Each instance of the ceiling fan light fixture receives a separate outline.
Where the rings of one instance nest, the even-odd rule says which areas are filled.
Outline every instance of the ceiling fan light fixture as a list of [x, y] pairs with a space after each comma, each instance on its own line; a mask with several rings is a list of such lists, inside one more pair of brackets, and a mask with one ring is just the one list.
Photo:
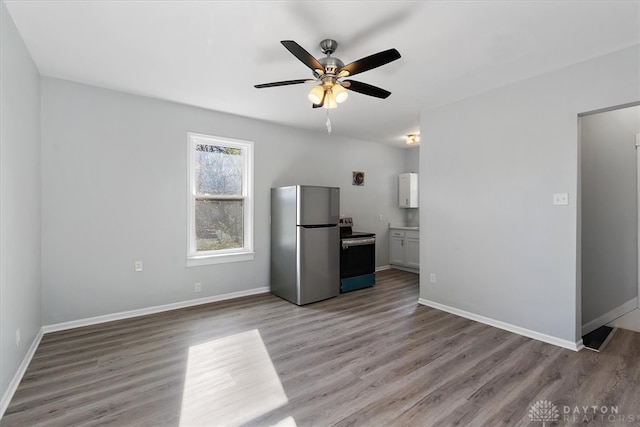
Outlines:
[[322, 101], [324, 95], [325, 89], [322, 84], [313, 87], [308, 94], [308, 99], [314, 104], [320, 104]]
[[333, 109], [337, 108], [337, 104], [336, 99], [334, 96], [333, 91], [331, 88], [327, 88], [326, 91], [324, 103], [323, 107], [326, 109]]
[[337, 83], [333, 85], [332, 90], [333, 96], [335, 99], [336, 103], [341, 103], [345, 101], [348, 97], [348, 92], [338, 83]]

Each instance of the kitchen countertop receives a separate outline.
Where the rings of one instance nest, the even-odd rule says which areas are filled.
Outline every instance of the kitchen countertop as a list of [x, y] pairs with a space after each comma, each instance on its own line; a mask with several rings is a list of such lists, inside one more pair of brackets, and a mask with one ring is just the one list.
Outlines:
[[407, 230], [412, 230], [419, 231], [420, 227], [418, 226], [391, 226], [388, 228], [392, 229]]

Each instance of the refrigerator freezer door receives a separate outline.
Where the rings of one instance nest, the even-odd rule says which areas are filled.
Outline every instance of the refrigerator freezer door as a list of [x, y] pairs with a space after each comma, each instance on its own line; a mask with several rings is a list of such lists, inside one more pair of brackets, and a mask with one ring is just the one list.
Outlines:
[[339, 205], [340, 193], [339, 188], [335, 187], [297, 186], [297, 225], [317, 225], [338, 224], [340, 207]]
[[339, 230], [338, 226], [324, 227], [314, 227], [310, 228], [298, 226], [297, 276], [298, 298], [297, 304], [302, 305], [337, 296], [340, 292], [339, 261]]

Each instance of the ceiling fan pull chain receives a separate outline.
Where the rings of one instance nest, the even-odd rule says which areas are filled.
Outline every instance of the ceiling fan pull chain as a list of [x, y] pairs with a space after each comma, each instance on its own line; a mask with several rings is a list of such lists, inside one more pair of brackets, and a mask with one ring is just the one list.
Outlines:
[[326, 125], [328, 133], [330, 134], [332, 129], [331, 126], [331, 122], [329, 116], [329, 109], [327, 109], [327, 118]]

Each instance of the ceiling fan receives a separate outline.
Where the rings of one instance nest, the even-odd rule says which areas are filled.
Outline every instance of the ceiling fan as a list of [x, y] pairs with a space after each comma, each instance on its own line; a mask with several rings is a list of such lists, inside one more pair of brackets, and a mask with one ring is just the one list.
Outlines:
[[348, 96], [346, 89], [366, 95], [384, 99], [389, 96], [391, 92], [375, 86], [346, 78], [381, 66], [401, 58], [400, 53], [395, 49], [389, 49], [360, 59], [346, 65], [338, 58], [330, 56], [336, 51], [338, 44], [335, 40], [325, 39], [320, 42], [321, 51], [327, 56], [318, 60], [293, 40], [287, 40], [281, 41], [282, 45], [289, 50], [292, 54], [313, 71], [314, 79], [303, 79], [280, 81], [255, 85], [256, 88], [263, 88], [299, 84], [311, 82], [319, 83], [312, 88], [308, 95], [313, 104], [313, 108], [323, 107], [327, 109], [336, 108], [338, 103], [343, 102]]

